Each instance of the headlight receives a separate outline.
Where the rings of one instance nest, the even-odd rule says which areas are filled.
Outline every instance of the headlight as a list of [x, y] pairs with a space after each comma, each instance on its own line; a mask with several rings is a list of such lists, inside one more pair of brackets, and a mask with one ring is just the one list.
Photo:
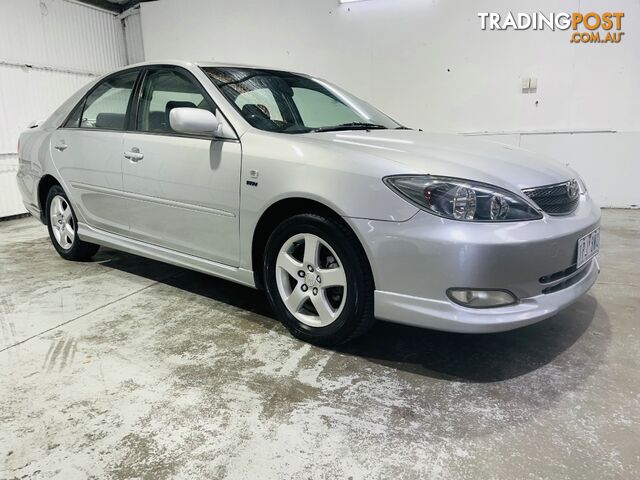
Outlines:
[[572, 168], [567, 165], [567, 167], [574, 175], [578, 183], [581, 195], [585, 195], [587, 192], [587, 188], [585, 183], [582, 177]]
[[542, 215], [524, 199], [508, 191], [495, 186], [454, 178], [425, 175], [400, 175], [387, 177], [383, 179], [386, 185], [407, 200], [420, 208], [436, 215], [455, 220], [495, 222], [542, 219]]

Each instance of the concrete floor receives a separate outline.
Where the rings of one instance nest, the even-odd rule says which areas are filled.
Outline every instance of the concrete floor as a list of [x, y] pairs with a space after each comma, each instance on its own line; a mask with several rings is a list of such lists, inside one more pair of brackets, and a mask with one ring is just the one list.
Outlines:
[[228, 282], [104, 248], [91, 263], [74, 263], [61, 260], [50, 245], [44, 227], [31, 218], [0, 223], [0, 478], [98, 478], [361, 479], [414, 478], [573, 479], [638, 478], [640, 467], [640, 273], [640, 211], [604, 211], [600, 279], [590, 294], [556, 317], [534, 326], [503, 334], [472, 336], [440, 333], [379, 322], [367, 336], [338, 351], [319, 349], [293, 339], [272, 317], [264, 295]]

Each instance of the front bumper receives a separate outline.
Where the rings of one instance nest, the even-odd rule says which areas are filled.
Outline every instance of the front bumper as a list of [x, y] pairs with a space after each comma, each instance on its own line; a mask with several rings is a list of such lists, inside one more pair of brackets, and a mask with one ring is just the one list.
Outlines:
[[[499, 224], [460, 222], [444, 219], [422, 211], [406, 222], [388, 222], [359, 219], [347, 219], [357, 233], [368, 255], [375, 279], [375, 314], [378, 318], [401, 323], [447, 331], [477, 333], [504, 331], [534, 323], [554, 315], [586, 293], [596, 281], [599, 270], [596, 258], [575, 269], [578, 239], [599, 226], [600, 210], [587, 196], [583, 196], [577, 209], [570, 215], [555, 217], [545, 216], [542, 220]], [[516, 305], [483, 309], [466, 308], [451, 302], [446, 295], [447, 288], [508, 289], [520, 299]]]
[[599, 271], [597, 260], [593, 259], [586, 267], [584, 277], [578, 282], [569, 287], [554, 293], [521, 299], [517, 305], [496, 308], [476, 309], [462, 307], [449, 301], [435, 300], [375, 290], [375, 311], [376, 317], [400, 323], [439, 330], [466, 333], [489, 333], [509, 330], [529, 325], [550, 317], [569, 305], [588, 291], [595, 282]]

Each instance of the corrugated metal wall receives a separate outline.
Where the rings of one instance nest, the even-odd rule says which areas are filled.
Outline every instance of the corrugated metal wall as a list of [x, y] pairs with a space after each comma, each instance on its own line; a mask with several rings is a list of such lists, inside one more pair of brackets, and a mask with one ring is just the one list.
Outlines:
[[115, 14], [79, 4], [62, 0], [0, 0], [1, 13], [0, 18], [0, 59], [52, 66], [96, 73], [102, 73], [126, 63], [123, 35], [119, 19]]
[[144, 61], [145, 57], [144, 53], [143, 36], [142, 32], [141, 11], [139, 6], [130, 10], [122, 15], [124, 24], [125, 39], [127, 55], [127, 60], [130, 64]]
[[18, 135], [30, 123], [37, 120], [46, 118], [67, 98], [85, 84], [95, 78], [85, 74], [64, 73], [55, 71], [49, 71], [16, 66], [0, 65], [0, 102], [2, 106], [0, 110], [0, 153], [16, 153]]
[[45, 118], [76, 90], [97, 76], [127, 64], [127, 53], [121, 21], [115, 14], [66, 0], [0, 0], [0, 217], [24, 212], [15, 181], [17, 162], [16, 150], [18, 134], [32, 121]]
[[17, 155], [13, 154], [6, 155], [0, 154], [0, 218], [17, 214], [24, 213], [24, 209], [18, 192], [16, 183], [17, 163]]

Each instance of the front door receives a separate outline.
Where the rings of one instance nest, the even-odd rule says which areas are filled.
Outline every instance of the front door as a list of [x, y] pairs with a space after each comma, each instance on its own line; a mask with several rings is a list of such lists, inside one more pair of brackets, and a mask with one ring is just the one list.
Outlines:
[[147, 71], [142, 87], [134, 131], [124, 135], [123, 187], [127, 202], [131, 237], [176, 251], [234, 266], [239, 265], [239, 187], [241, 163], [241, 147], [240, 142], [182, 135], [173, 131], [169, 124], [169, 111], [177, 107], [193, 107], [207, 109], [215, 113], [216, 107], [195, 80], [179, 69], [155, 68]]

